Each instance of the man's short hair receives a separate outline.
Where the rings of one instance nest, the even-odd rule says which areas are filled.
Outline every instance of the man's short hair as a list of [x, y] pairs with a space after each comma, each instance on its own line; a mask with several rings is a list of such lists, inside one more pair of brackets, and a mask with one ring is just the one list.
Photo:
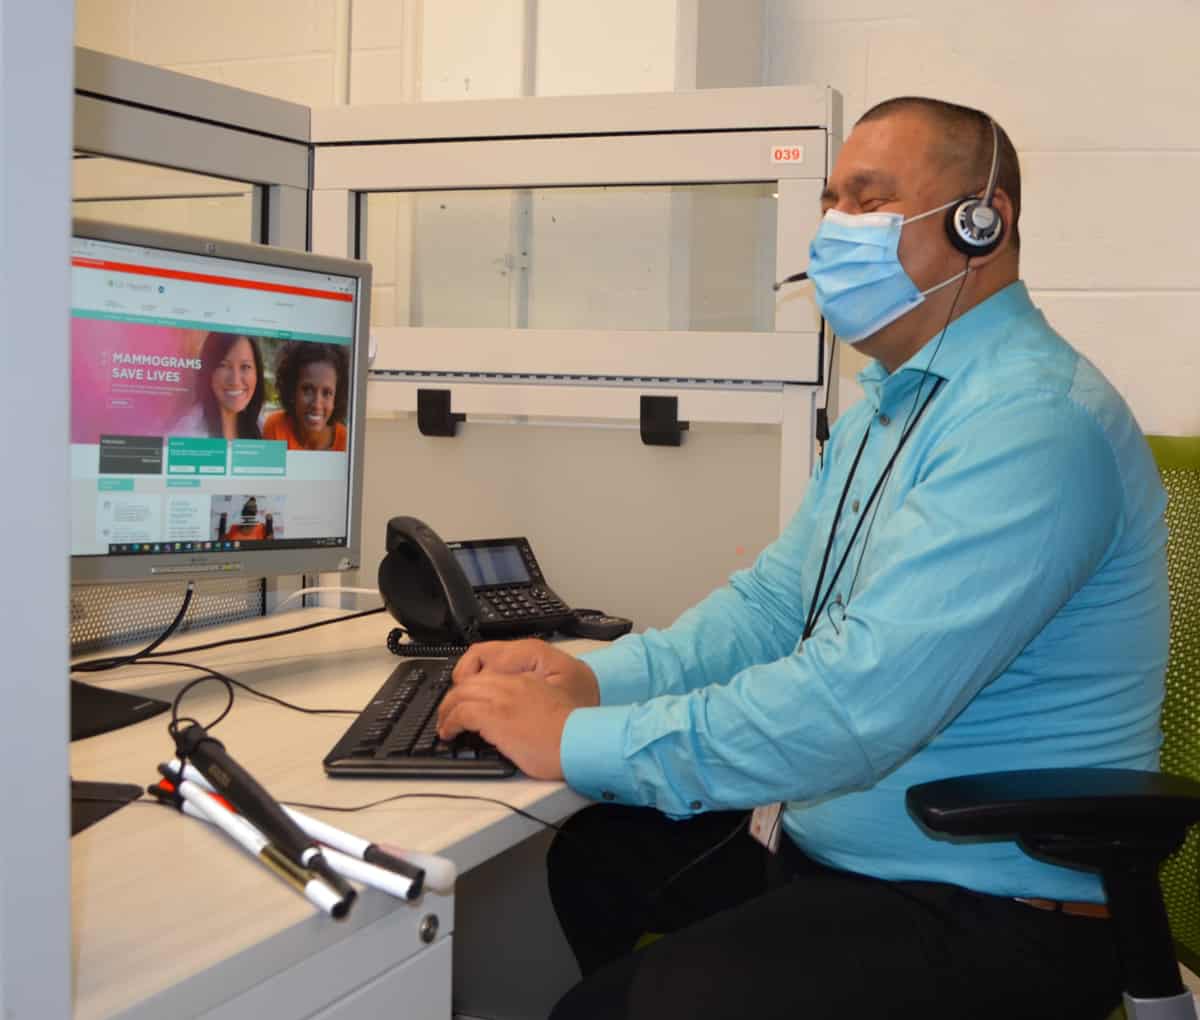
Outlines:
[[[986, 187], [992, 156], [991, 118], [981, 110], [926, 97], [905, 96], [883, 101], [868, 109], [856, 123], [862, 123], [881, 119], [895, 113], [911, 111], [926, 117], [938, 131], [941, 138], [932, 154], [941, 168], [956, 168], [961, 176], [963, 196], [980, 192]], [[1014, 249], [1019, 248], [1018, 222], [1021, 204], [1021, 186], [1019, 160], [1014, 146], [1005, 130], [997, 123], [999, 145], [997, 187], [1005, 191], [1012, 205], [1011, 242]]]

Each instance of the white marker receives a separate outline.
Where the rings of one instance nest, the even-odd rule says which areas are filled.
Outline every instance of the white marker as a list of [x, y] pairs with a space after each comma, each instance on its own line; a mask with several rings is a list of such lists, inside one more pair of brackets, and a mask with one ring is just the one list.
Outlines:
[[[414, 885], [406, 898], [416, 898], [424, 885], [436, 892], [445, 894], [452, 891], [457, 877], [456, 865], [447, 858], [387, 845], [376, 844], [285, 805], [280, 806], [308, 836], [343, 853], [410, 879]], [[189, 763], [183, 773], [186, 778], [211, 791], [212, 787], [201, 773]], [[178, 775], [180, 762], [175, 758], [167, 766]]]
[[302, 893], [315, 906], [337, 919], [345, 918], [350, 904], [318, 876], [296, 866], [274, 847], [250, 822], [226, 808], [210, 794], [191, 781], [184, 779], [175, 785], [184, 802], [185, 811], [210, 823], [220, 829], [235, 842], [276, 874]]

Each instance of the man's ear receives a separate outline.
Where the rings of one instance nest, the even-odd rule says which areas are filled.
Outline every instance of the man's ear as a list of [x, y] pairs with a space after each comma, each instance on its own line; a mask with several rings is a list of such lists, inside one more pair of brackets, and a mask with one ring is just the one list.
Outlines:
[[995, 250], [986, 255], [971, 257], [971, 264], [973, 268], [983, 267], [1000, 258], [1015, 254], [1012, 235], [1014, 218], [1014, 209], [1010, 198], [1005, 190], [997, 187], [993, 194], [991, 205], [1000, 217], [1003, 224], [1003, 230], [1000, 242]]

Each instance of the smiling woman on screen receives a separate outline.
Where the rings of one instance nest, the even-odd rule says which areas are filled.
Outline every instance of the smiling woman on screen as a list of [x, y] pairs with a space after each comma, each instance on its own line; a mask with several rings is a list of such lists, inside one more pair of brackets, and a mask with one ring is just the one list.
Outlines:
[[214, 438], [237, 439], [262, 439], [259, 420], [264, 398], [264, 374], [262, 357], [255, 339], [246, 335], [209, 331], [200, 350], [201, 367], [195, 380], [196, 406], [171, 429], [173, 435], [206, 435]]
[[347, 431], [344, 423], [348, 404], [348, 359], [345, 350], [337, 345], [296, 340], [282, 348], [276, 368], [276, 383], [282, 408], [268, 417], [263, 428], [263, 438], [287, 441], [288, 449], [342, 451], [347, 450]]

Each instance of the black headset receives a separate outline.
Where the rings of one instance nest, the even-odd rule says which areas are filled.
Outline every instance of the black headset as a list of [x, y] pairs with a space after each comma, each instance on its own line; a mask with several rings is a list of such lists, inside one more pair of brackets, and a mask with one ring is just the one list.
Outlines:
[[995, 121], [989, 118], [993, 143], [991, 165], [984, 197], [966, 197], [947, 210], [945, 225], [950, 242], [960, 252], [972, 258], [991, 254], [1000, 244], [1004, 231], [1003, 219], [992, 205], [998, 175], [999, 133]]

